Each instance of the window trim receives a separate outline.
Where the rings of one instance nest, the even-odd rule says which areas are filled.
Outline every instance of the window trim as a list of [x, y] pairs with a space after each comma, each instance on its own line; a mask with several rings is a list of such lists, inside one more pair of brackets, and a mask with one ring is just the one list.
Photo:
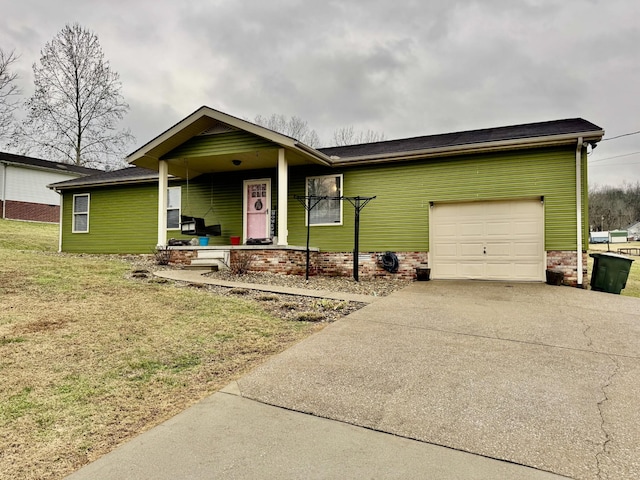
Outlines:
[[[181, 186], [174, 186], [170, 187], [167, 187], [167, 204], [166, 208], [167, 214], [167, 223], [166, 227], [168, 231], [181, 230], [181, 220], [180, 222], [182, 211], [182, 193]], [[168, 193], [172, 190], [179, 189], [179, 200], [180, 200], [178, 208], [169, 208], [169, 200], [170, 194]], [[169, 210], [178, 210], [178, 223], [177, 227], [169, 227], [168, 223], [169, 221]]]
[[[89, 233], [90, 217], [90, 193], [84, 193], [82, 194], [73, 194], [72, 205], [72, 233]], [[76, 210], [76, 197], [87, 197], [87, 206], [86, 211], [80, 212]], [[86, 215], [86, 230], [76, 230], [76, 218], [80, 215]]]
[[[344, 195], [344, 174], [326, 174], [324, 175], [319, 175], [309, 176], [305, 177], [305, 196], [309, 196], [309, 179], [334, 178], [332, 179], [339, 178], [340, 184], [339, 190], [337, 196], [340, 197]], [[341, 200], [338, 201], [339, 205], [339, 222], [321, 223], [311, 223], [310, 227], [321, 226], [343, 226], [343, 203], [345, 203]], [[309, 216], [305, 208], [305, 226], [309, 226], [308, 222]]]

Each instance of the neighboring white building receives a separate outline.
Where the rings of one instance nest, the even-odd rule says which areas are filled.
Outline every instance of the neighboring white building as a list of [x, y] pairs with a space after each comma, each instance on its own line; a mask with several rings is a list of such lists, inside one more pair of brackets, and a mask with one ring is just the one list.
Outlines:
[[37, 221], [55, 223], [59, 222], [59, 211], [60, 199], [58, 193], [48, 188], [49, 184], [97, 173], [98, 170], [7, 153], [0, 152], [0, 218], [7, 219]]

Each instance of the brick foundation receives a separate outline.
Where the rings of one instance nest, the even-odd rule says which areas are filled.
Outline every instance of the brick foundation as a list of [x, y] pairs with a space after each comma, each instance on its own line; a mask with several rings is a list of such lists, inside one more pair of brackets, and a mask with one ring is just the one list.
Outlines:
[[[562, 271], [564, 275], [564, 284], [572, 286], [578, 286], [577, 281], [577, 255], [576, 251], [547, 251], [547, 269], [550, 269]], [[583, 259], [583, 280], [582, 287], [585, 288], [588, 283], [588, 276], [587, 253], [582, 253]]]
[[[306, 250], [297, 247], [286, 248], [234, 247], [222, 248], [230, 251], [229, 260], [231, 264], [246, 260], [241, 257], [251, 256], [249, 270], [256, 272], [267, 272], [286, 275], [306, 275]], [[381, 267], [377, 258], [385, 252], [371, 252], [359, 254], [359, 278], [363, 279], [380, 277], [416, 279], [416, 267], [424, 266], [428, 259], [428, 252], [395, 252], [399, 261], [399, 271], [394, 274], [388, 272]], [[353, 273], [353, 255], [350, 251], [341, 253], [310, 251], [310, 275], [318, 275], [351, 277]], [[192, 259], [198, 258], [198, 252], [202, 248], [192, 247], [170, 247], [170, 263], [174, 265], [189, 265]]]
[[[31, 221], [53, 223], [59, 223], [60, 207], [56, 205], [51, 205], [35, 203], [7, 200], [4, 209], [6, 219]], [[3, 206], [0, 200], [0, 214], [2, 211]]]
[[185, 266], [190, 265], [192, 259], [197, 258], [197, 250], [193, 249], [174, 249], [170, 248], [170, 256], [169, 263], [173, 265], [181, 266]]
[[[256, 272], [268, 272], [287, 275], [306, 275], [306, 253], [304, 249], [295, 247], [281, 248], [275, 247], [267, 248], [243, 246], [239, 247], [230, 246], [219, 248], [229, 250], [231, 264], [242, 260], [242, 256], [251, 255], [249, 270]], [[384, 252], [360, 253], [358, 258], [359, 268], [359, 278], [395, 278], [416, 279], [416, 267], [426, 266], [428, 260], [428, 252], [395, 252], [399, 261], [398, 273], [392, 274], [382, 268], [378, 259]], [[353, 275], [353, 254], [349, 252], [326, 252], [310, 251], [310, 275], [342, 276], [349, 277]], [[547, 251], [547, 268], [562, 271], [564, 275], [564, 284], [577, 286], [576, 251]], [[197, 247], [171, 247], [170, 263], [174, 265], [189, 265], [202, 249]], [[588, 284], [587, 254], [583, 252], [583, 286]]]
[[[262, 250], [243, 250], [237, 249], [230, 252], [230, 263], [233, 264], [241, 260], [241, 256], [251, 255], [250, 265], [249, 270], [256, 272], [269, 272], [277, 274], [294, 275], [306, 275], [306, 252], [299, 250], [280, 250], [276, 249]], [[313, 250], [310, 254], [310, 275], [317, 275], [317, 266], [318, 252]]]
[[[393, 274], [383, 269], [378, 259], [385, 252], [369, 252], [367, 253], [360, 253], [358, 258], [359, 270], [359, 278], [382, 278], [380, 277], [416, 279], [416, 267], [423, 266], [428, 262], [428, 252], [394, 252], [398, 258], [399, 268], [397, 273]], [[336, 253], [330, 252], [321, 252], [319, 256], [317, 267], [318, 274], [332, 276], [353, 276], [353, 254], [350, 252]]]

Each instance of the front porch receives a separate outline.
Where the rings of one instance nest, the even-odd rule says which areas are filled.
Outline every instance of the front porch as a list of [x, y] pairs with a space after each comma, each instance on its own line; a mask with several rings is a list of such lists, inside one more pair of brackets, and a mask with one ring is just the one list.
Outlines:
[[[182, 181], [186, 189], [185, 204], [193, 206], [190, 199], [189, 187], [205, 177], [211, 185], [209, 210], [214, 208], [213, 197], [217, 195], [217, 207], [229, 208], [229, 202], [237, 202], [237, 216], [226, 220], [223, 229], [233, 225], [233, 231], [222, 232], [222, 236], [231, 235], [240, 237], [240, 243], [245, 244], [251, 239], [269, 240], [279, 247], [287, 247], [289, 242], [289, 175], [291, 167], [300, 166], [310, 168], [331, 166], [329, 157], [289, 137], [243, 120], [203, 106], [192, 114], [128, 157], [131, 164], [158, 172], [157, 246], [161, 248], [167, 246], [168, 232], [175, 228], [174, 219], [168, 217], [168, 209], [171, 213], [200, 217], [205, 215], [185, 212], [169, 197], [169, 184]], [[218, 184], [216, 189], [212, 188], [217, 178], [223, 178], [236, 182], [242, 182], [242, 190], [229, 190], [229, 184]], [[207, 204], [200, 201], [200, 207]]]

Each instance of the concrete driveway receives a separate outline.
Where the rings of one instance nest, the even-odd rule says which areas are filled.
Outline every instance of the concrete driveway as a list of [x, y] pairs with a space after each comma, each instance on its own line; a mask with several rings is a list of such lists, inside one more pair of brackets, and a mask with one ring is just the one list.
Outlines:
[[75, 480], [96, 479], [330, 478], [545, 479], [559, 475], [580, 479], [611, 479], [640, 478], [640, 299], [541, 284], [519, 284], [433, 281], [416, 283], [360, 310], [275, 357], [225, 389], [70, 476]]
[[242, 396], [261, 402], [514, 463], [580, 479], [615, 478], [640, 478], [640, 299], [542, 284], [516, 284], [442, 281], [417, 283], [353, 314], [269, 361], [237, 382]]

